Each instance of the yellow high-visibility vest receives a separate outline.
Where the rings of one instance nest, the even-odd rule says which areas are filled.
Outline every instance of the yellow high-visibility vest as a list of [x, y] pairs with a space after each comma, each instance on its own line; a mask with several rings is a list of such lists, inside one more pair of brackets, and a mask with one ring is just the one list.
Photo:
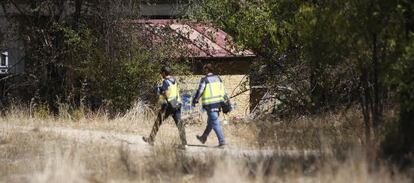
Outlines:
[[176, 83], [174, 83], [169, 80], [168, 79], [169, 84], [170, 84], [167, 91], [166, 90], [167, 101], [170, 102], [175, 100], [179, 102], [181, 102], [180, 96], [179, 93], [179, 89], [177, 83], [177, 81], [174, 82]]
[[207, 82], [201, 98], [202, 100], [202, 105], [206, 105], [219, 103], [223, 101], [224, 101], [225, 91], [223, 84], [220, 79], [216, 80], [218, 81], [210, 82], [206, 79], [207, 81], [205, 82]]

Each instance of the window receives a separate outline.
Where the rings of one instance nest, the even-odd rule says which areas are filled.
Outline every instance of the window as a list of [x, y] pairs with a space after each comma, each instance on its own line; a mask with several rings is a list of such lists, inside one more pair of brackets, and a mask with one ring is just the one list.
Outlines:
[[1, 52], [0, 63], [0, 67], [8, 67], [8, 52], [3, 52], [2, 54]]

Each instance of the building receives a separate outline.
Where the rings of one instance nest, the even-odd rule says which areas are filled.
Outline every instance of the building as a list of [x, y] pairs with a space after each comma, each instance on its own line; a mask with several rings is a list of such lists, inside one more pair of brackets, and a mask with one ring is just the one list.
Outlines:
[[182, 95], [193, 95], [197, 89], [200, 78], [203, 76], [202, 69], [203, 65], [207, 63], [213, 64], [216, 70], [216, 74], [219, 74], [225, 85], [227, 93], [232, 97], [232, 102], [235, 108], [231, 115], [243, 116], [249, 113], [251, 107], [250, 102], [251, 97], [249, 75], [250, 65], [255, 57], [254, 53], [249, 50], [239, 50], [235, 48], [232, 38], [220, 29], [212, 25], [193, 22], [182, 22], [172, 19], [149, 19], [145, 20], [132, 21], [129, 23], [143, 25], [145, 34], [144, 32], [141, 36], [151, 37], [156, 42], [161, 42], [165, 39], [172, 38], [179, 40], [180, 46], [184, 48], [182, 52], [186, 60], [190, 60], [192, 76], [179, 77], [182, 78], [180, 84], [183, 91], [181, 91]]
[[3, 16], [1, 12], [0, 14], [0, 29], [2, 33], [7, 33], [4, 35], [2, 35], [2, 39], [0, 42], [2, 45], [0, 48], [1, 57], [0, 58], [0, 78], [4, 77], [12, 73], [20, 73], [24, 71], [24, 53], [22, 44], [17, 38], [9, 37], [12, 35], [7, 35], [7, 34], [12, 27], [6, 20]]
[[[248, 50], [240, 50], [236, 49], [230, 36], [218, 28], [210, 24], [203, 24], [195, 22], [179, 22], [174, 19], [182, 14], [188, 5], [188, 1], [182, 0], [149, 0], [143, 2], [140, 8], [140, 16], [147, 19], [132, 21], [128, 23], [135, 24], [144, 25], [146, 34], [151, 36], [158, 40], [164, 39], [157, 30], [164, 29], [168, 29], [168, 35], [181, 39], [181, 42], [185, 43], [186, 53], [185, 58], [191, 61], [191, 69], [193, 76], [184, 78], [182, 80], [184, 84], [184, 94], [191, 94], [196, 88], [202, 73], [202, 66], [206, 63], [211, 63], [215, 65], [217, 72], [222, 78], [226, 86], [226, 89], [230, 96], [234, 96], [231, 101], [235, 104], [235, 111], [231, 114], [243, 116], [249, 112], [251, 107], [255, 106], [253, 101], [254, 95], [250, 90], [249, 72], [251, 64], [255, 57], [254, 53]], [[4, 43], [5, 46], [0, 50], [1, 55], [0, 60], [0, 79], [12, 74], [16, 74], [24, 72], [25, 68], [23, 43], [17, 38], [12, 38], [8, 37], [9, 42]], [[0, 9], [0, 25], [1, 32], [9, 32], [8, 29], [13, 29], [7, 21], [5, 9]], [[7, 10], [9, 14], [17, 11], [11, 6]], [[1, 88], [4, 88], [4, 83], [0, 82]], [[2, 94], [4, 89], [1, 89]]]
[[[16, 34], [12, 34], [17, 30], [12, 23], [10, 18], [19, 16], [22, 12], [30, 12], [30, 8], [31, 6], [29, 1], [21, 1], [17, 0], [12, 3], [5, 3], [0, 9], [0, 52], [2, 55], [0, 64], [0, 79], [11, 74], [16, 74], [24, 72], [25, 66], [25, 60], [24, 45], [20, 38], [16, 37]], [[139, 11], [131, 11], [131, 13], [139, 13], [139, 16], [147, 18], [165, 18], [169, 19], [177, 17], [183, 14], [188, 6], [188, 0], [144, 0], [140, 4]], [[64, 3], [65, 8], [64, 14], [68, 15], [75, 12], [76, 5], [70, 1]], [[46, 16], [47, 16], [47, 12], [42, 12]], [[82, 4], [87, 4], [87, 2], [83, 2]]]

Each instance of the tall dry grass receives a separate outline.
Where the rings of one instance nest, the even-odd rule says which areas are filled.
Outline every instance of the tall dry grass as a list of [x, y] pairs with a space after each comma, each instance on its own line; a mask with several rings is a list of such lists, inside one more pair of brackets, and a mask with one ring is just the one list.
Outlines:
[[29, 182], [37, 183], [52, 182], [80, 183], [89, 182], [86, 178], [86, 171], [85, 167], [79, 159], [78, 155], [72, 155], [70, 151], [62, 152], [58, 149], [48, 154], [50, 154], [42, 168], [42, 169], [35, 171], [27, 178]]
[[[45, 108], [41, 106], [37, 108], [31, 108], [21, 105], [15, 105], [5, 112], [5, 115], [0, 117], [0, 124], [5, 124], [19, 126], [44, 127], [63, 127], [87, 130], [132, 134], [144, 136], [149, 134], [156, 117], [158, 111], [150, 106], [141, 101], [137, 101], [131, 109], [124, 114], [112, 117], [103, 109], [93, 112], [85, 110], [81, 113], [82, 109], [72, 109], [68, 106], [64, 104], [59, 105], [61, 110], [58, 115], [50, 115]], [[256, 138], [257, 132], [254, 124], [249, 124], [238, 122], [234, 122], [227, 125], [223, 126], [228, 141], [234, 146], [254, 147], [257, 146]], [[157, 142], [161, 143], [178, 141], [178, 134], [177, 127], [170, 116], [163, 124], [157, 136]], [[189, 143], [194, 144], [198, 143], [194, 136], [203, 132], [206, 124], [206, 116], [200, 116], [204, 119], [191, 119], [195, 121], [186, 121], [187, 137], [190, 140]], [[208, 145], [217, 145], [217, 140], [212, 134], [207, 142]]]
[[266, 118], [254, 122], [258, 132], [258, 143], [262, 146], [268, 146], [276, 148], [299, 149], [310, 149], [323, 151], [338, 155], [344, 155], [354, 148], [357, 147], [363, 146], [364, 132], [364, 125], [360, 113], [357, 109], [353, 109], [339, 113], [331, 113], [315, 116], [301, 116], [282, 120], [266, 119]]
[[[8, 151], [15, 154], [14, 156], [1, 156], [0, 161], [9, 161], [10, 163], [0, 165], [2, 172], [8, 172], [0, 175], [0, 181], [11, 182], [32, 182], [36, 183], [45, 182], [316, 182], [320, 183], [331, 182], [385, 182], [412, 182], [407, 176], [395, 170], [384, 165], [380, 165], [374, 170], [370, 170], [368, 163], [360, 151], [355, 151], [346, 161], [339, 161], [335, 159], [306, 159], [302, 157], [282, 157], [275, 154], [271, 156], [260, 156], [252, 157], [246, 156], [236, 157], [224, 154], [210, 154], [190, 155], [181, 150], [175, 149], [171, 143], [164, 146], [158, 146], [152, 150], [150, 154], [144, 155], [138, 154], [127, 145], [113, 146], [105, 146], [101, 144], [71, 142], [49, 134], [38, 134], [42, 132], [31, 131], [27, 133], [18, 133], [10, 131], [7, 138], [13, 139], [2, 145], [1, 151]], [[23, 138], [28, 135], [32, 138]]]
[[[0, 182], [322, 182], [412, 182], [412, 177], [393, 168], [385, 163], [379, 164], [373, 169], [361, 144], [363, 138], [361, 118], [356, 111], [349, 111], [344, 114], [328, 114], [323, 116], [303, 117], [288, 120], [278, 121], [263, 119], [247, 123], [243, 122], [233, 121], [223, 127], [232, 149], [257, 149], [264, 148], [276, 151], [272, 154], [262, 154], [235, 156], [229, 153], [210, 153], [201, 149], [199, 154], [186, 152], [175, 148], [175, 143], [179, 142], [176, 128], [171, 120], [162, 125], [156, 146], [144, 155], [135, 144], [117, 143], [79, 142], [48, 132], [36, 130], [43, 127], [62, 126], [87, 130], [99, 130], [111, 133], [121, 133], [143, 135], [148, 134], [156, 113], [143, 103], [138, 102], [135, 107], [123, 115], [112, 119], [103, 111], [96, 113], [84, 113], [79, 117], [74, 117], [73, 109], [68, 108], [58, 116], [43, 115], [45, 111], [41, 110], [34, 112], [22, 106], [15, 106], [0, 118], [0, 124], [8, 126], [27, 126], [30, 130], [23, 131], [12, 128], [0, 128]], [[297, 150], [312, 149], [321, 152], [330, 152], [319, 156], [296, 156], [282, 155], [276, 152], [284, 149]], [[187, 127], [187, 137], [190, 143], [197, 143], [193, 136], [203, 130], [204, 124], [195, 123]], [[214, 144], [214, 133], [208, 143]]]

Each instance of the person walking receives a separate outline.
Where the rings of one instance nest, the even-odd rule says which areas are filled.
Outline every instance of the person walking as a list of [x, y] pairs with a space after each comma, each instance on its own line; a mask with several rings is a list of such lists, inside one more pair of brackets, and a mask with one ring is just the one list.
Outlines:
[[202, 135], [196, 135], [196, 138], [204, 145], [207, 139], [212, 129], [215, 132], [218, 139], [218, 143], [219, 143], [218, 147], [221, 148], [225, 147], [226, 143], [222, 130], [219, 118], [220, 108], [221, 110], [221, 104], [227, 96], [226, 95], [223, 83], [220, 77], [213, 74], [213, 68], [211, 64], [205, 64], [203, 67], [203, 71], [205, 75], [200, 81], [198, 89], [194, 97], [192, 103], [194, 107], [198, 103], [201, 97], [202, 106], [207, 112], [208, 118], [206, 127]]
[[172, 71], [170, 67], [165, 66], [161, 68], [160, 73], [163, 79], [162, 85], [159, 89], [159, 94], [165, 99], [161, 105], [161, 108], [157, 116], [157, 118], [154, 124], [151, 132], [148, 137], [143, 137], [143, 140], [153, 146], [155, 139], [156, 135], [163, 121], [167, 118], [172, 115], [176, 125], [178, 127], [181, 143], [180, 148], [186, 148], [187, 144], [185, 132], [185, 128], [183, 123], [181, 120], [181, 100], [179, 95], [179, 91], [178, 84], [175, 78], [171, 75]]

